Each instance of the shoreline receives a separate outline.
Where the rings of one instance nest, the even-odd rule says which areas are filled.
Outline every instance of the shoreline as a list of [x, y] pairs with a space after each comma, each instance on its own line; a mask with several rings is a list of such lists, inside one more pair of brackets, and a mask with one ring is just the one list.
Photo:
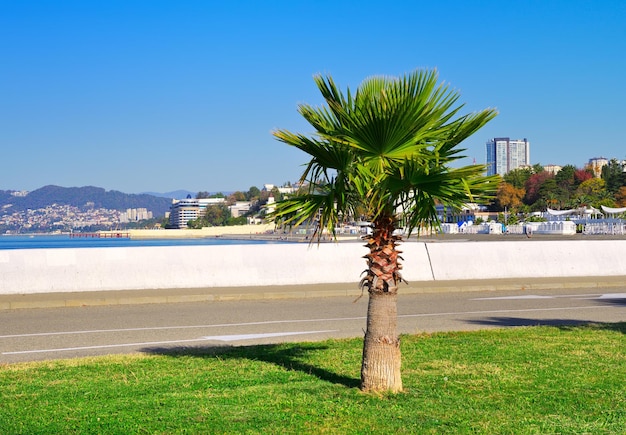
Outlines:
[[[251, 225], [216, 227], [207, 227], [200, 229], [160, 229], [156, 230], [144, 229], [114, 230], [99, 231], [93, 234], [101, 234], [103, 238], [109, 238], [117, 234], [123, 233], [133, 240], [159, 240], [212, 239], [235, 240], [252, 240], [297, 243], [318, 243], [316, 240], [312, 241], [308, 235], [294, 232], [291, 233], [276, 231], [273, 224], [266, 224], [262, 225]], [[476, 242], [511, 241], [574, 241], [597, 240], [626, 240], [626, 235], [614, 234], [587, 234], [579, 233], [568, 235], [533, 233], [531, 238], [524, 234], [477, 234], [461, 233], [449, 234], [445, 233], [418, 235], [414, 233], [410, 238], [404, 237], [400, 243], [412, 243], [416, 242], [431, 243]], [[364, 242], [361, 234], [338, 234], [336, 240], [331, 236], [326, 235], [318, 242], [323, 243], [345, 243]], [[48, 236], [69, 236], [70, 233], [31, 233], [27, 234], [2, 234], [2, 236], [29, 236], [33, 237]]]
[[[198, 230], [179, 229], [157, 230], [128, 230], [131, 239], [174, 239], [197, 238], [207, 238], [241, 240], [260, 240], [310, 243], [311, 239], [308, 235], [293, 233], [286, 233], [275, 231], [272, 225], [251, 225], [241, 229], [235, 226], [225, 227], [211, 227]], [[626, 240], [626, 235], [613, 234], [586, 234], [578, 233], [570, 235], [541, 234], [535, 233], [530, 237], [524, 234], [470, 234], [466, 233], [448, 234], [441, 233], [437, 234], [420, 235], [412, 234], [410, 238], [403, 238], [401, 243], [421, 242], [425, 243], [468, 242], [511, 241], [555, 240], [566, 241], [605, 240]], [[329, 236], [324, 237], [319, 241], [323, 243], [334, 242], [363, 242], [361, 234], [338, 234], [336, 240]], [[266, 227], [258, 229], [262, 231], [251, 231], [257, 227]], [[115, 231], [103, 232], [101, 233], [115, 233]]]

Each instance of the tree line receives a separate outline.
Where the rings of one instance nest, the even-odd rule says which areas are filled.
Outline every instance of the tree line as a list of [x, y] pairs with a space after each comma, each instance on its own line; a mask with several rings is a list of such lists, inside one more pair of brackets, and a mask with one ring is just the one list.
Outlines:
[[515, 169], [503, 176], [498, 188], [493, 206], [498, 211], [508, 210], [513, 213], [528, 213], [536, 211], [544, 211], [548, 208], [558, 210], [562, 210], [583, 207], [593, 207], [598, 209], [603, 205], [609, 207], [626, 207], [626, 176], [624, 163], [612, 158], [607, 165], [603, 166], [598, 178], [591, 167], [578, 168], [572, 165], [567, 165], [555, 174], [547, 171], [539, 164], [529, 167]]

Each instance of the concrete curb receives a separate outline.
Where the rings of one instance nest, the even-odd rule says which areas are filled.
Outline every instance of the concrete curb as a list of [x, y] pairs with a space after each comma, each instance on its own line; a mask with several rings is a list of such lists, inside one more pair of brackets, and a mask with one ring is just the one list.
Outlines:
[[[155, 289], [48, 293], [0, 295], [0, 310], [76, 307], [168, 303], [216, 302], [229, 301], [332, 297], [347, 296], [357, 298], [362, 294], [355, 283], [244, 287], [225, 287], [178, 289]], [[515, 279], [473, 280], [413, 282], [408, 285], [401, 285], [399, 295], [437, 292], [506, 291], [517, 292], [535, 291], [547, 289], [573, 289], [586, 288], [593, 289], [623, 287], [626, 282], [626, 276], [611, 276], [607, 277], [571, 277]]]

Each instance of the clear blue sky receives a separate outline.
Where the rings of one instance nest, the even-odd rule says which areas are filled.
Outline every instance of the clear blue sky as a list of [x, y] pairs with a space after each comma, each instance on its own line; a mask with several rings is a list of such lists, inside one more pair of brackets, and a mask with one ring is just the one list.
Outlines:
[[22, 1], [0, 0], [0, 190], [32, 190], [51, 183], [67, 187], [92, 185], [127, 192], [186, 190], [227, 191], [298, 180], [306, 155], [275, 140], [270, 132], [278, 127], [308, 134], [312, 130], [297, 114], [297, 103], [321, 104], [321, 99], [312, 79], [314, 73], [331, 74], [342, 89], [353, 88], [370, 75], [400, 75], [419, 68], [438, 68], [441, 79], [460, 91], [467, 112], [495, 106], [501, 115], [465, 142], [469, 162], [485, 163], [485, 140], [494, 137], [529, 138], [532, 163], [584, 165], [592, 156], [626, 159], [626, 4], [623, 0], [453, 1], [234, 1], [36, 0]]

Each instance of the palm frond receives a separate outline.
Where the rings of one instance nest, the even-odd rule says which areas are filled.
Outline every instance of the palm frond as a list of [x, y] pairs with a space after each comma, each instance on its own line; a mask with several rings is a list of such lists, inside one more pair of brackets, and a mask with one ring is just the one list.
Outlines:
[[277, 139], [305, 152], [311, 157], [300, 180], [310, 187], [304, 194], [279, 202], [271, 218], [295, 225], [315, 221], [319, 229], [325, 228], [332, 234], [342, 217], [361, 212], [371, 219], [393, 216], [399, 210], [406, 214], [409, 230], [428, 224], [437, 224], [437, 204], [458, 208], [470, 200], [484, 200], [495, 188], [497, 181], [484, 177], [484, 165], [474, 165], [454, 169], [451, 164], [461, 158], [463, 149], [458, 146], [496, 115], [496, 110], [486, 109], [477, 113], [459, 116], [463, 105], [458, 103], [460, 94], [444, 83], [439, 83], [437, 70], [419, 70], [399, 78], [371, 77], [363, 81], [353, 94], [348, 88], [343, 94], [331, 77], [314, 76], [314, 80], [326, 103], [319, 108], [304, 104], [299, 106], [299, 112], [316, 131], [312, 137], [281, 130], [273, 132]]

